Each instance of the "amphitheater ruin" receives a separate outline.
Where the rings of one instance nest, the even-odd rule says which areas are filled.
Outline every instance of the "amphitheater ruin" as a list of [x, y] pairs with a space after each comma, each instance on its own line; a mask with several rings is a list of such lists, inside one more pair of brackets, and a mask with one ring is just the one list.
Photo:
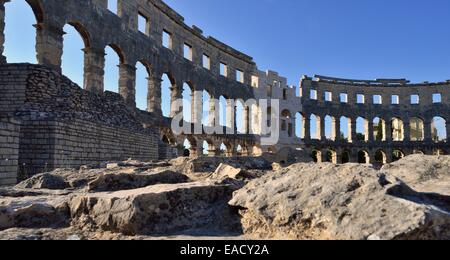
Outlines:
[[[179, 156], [264, 156], [275, 162], [288, 163], [298, 161], [305, 154], [316, 162], [385, 164], [412, 153], [435, 154], [447, 154], [449, 146], [447, 142], [450, 95], [449, 82], [413, 84], [404, 79], [355, 80], [318, 76], [303, 76], [298, 89], [287, 84], [287, 79], [272, 71], [260, 71], [252, 58], [213, 38], [204, 36], [200, 28], [186, 25], [183, 17], [160, 0], [117, 0], [117, 12], [108, 9], [108, 0], [26, 0], [35, 15], [37, 64], [9, 63], [4, 55], [5, 7], [10, 0], [0, 0], [0, 185], [14, 184], [23, 176], [60, 167], [74, 167], [106, 161], [127, 159], [150, 160], [166, 159]], [[209, 117], [203, 129], [218, 121], [225, 121], [223, 128], [237, 130], [235, 107], [241, 106], [244, 128], [231, 134], [210, 135], [205, 133], [174, 135], [171, 129], [171, 118], [177, 114], [177, 107], [172, 103], [169, 115], [162, 115], [161, 82], [164, 75], [171, 81], [171, 102], [189, 95], [192, 107], [200, 104], [209, 108]], [[76, 29], [84, 43], [84, 84], [80, 87], [62, 74], [63, 37], [66, 24]], [[105, 47], [111, 47], [120, 58], [119, 71], [119, 93], [105, 92]], [[280, 132], [279, 143], [269, 146], [261, 145], [261, 126], [272, 124], [271, 120], [262, 120], [265, 113], [269, 115], [276, 114], [279, 119]], [[138, 63], [146, 67], [148, 88], [146, 111], [136, 108], [136, 67]], [[280, 100], [280, 107], [263, 109], [257, 106], [246, 106], [244, 100]], [[204, 123], [203, 112], [193, 108], [189, 119], [184, 124]], [[227, 105], [226, 120], [222, 120], [214, 100], [224, 100]], [[193, 93], [207, 93], [210, 101], [203, 105], [202, 96]], [[145, 30], [139, 30], [138, 19], [146, 21]], [[188, 141], [189, 147], [182, 146]]]

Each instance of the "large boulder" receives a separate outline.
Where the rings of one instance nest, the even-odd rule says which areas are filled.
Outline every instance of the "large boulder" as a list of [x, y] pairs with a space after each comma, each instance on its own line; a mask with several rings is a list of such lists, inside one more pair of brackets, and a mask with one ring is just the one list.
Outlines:
[[194, 182], [196, 183], [173, 184], [161, 184], [133, 190], [85, 194], [80, 196], [73, 196], [69, 201], [69, 207], [73, 220], [72, 224], [81, 228], [92, 227], [105, 231], [119, 232], [128, 235], [160, 235], [177, 234], [191, 230], [202, 230], [198, 232], [229, 232], [238, 230], [239, 226], [238, 216], [229, 209], [227, 202], [231, 197], [232, 189], [226, 185], [221, 185], [214, 182]]
[[13, 227], [26, 228], [60, 227], [70, 224], [69, 213], [66, 202], [66, 197], [62, 194], [47, 194], [45, 195], [41, 195], [26, 197], [4, 197], [0, 198], [0, 230], [8, 229]]
[[443, 194], [450, 196], [450, 156], [436, 156], [414, 155], [410, 155], [396, 162], [383, 166], [381, 170], [397, 177], [401, 179], [416, 190], [422, 192], [436, 193]]
[[369, 166], [350, 164], [337, 166], [330, 164], [296, 164], [280, 171], [266, 175], [249, 183], [242, 189], [236, 192], [229, 204], [240, 210], [244, 232], [257, 238], [302, 239], [350, 239], [354, 240], [367, 239], [450, 239], [450, 204], [441, 203], [447, 201], [449, 196], [416, 192], [394, 176], [377, 171]]

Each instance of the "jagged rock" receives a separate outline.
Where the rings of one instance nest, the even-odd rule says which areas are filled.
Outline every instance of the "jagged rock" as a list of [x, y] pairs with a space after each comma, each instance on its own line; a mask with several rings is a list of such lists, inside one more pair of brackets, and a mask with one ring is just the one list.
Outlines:
[[92, 225], [96, 228], [105, 231], [119, 232], [128, 235], [145, 234], [168, 234], [197, 229], [227, 231], [236, 230], [239, 222], [236, 215], [232, 213], [226, 203], [231, 197], [232, 190], [226, 185], [218, 185], [213, 182], [195, 182], [195, 183], [155, 185], [139, 189], [106, 193], [92, 193], [71, 198], [69, 202], [69, 206], [73, 220], [72, 224], [84, 228]]
[[187, 181], [188, 179], [186, 176], [180, 173], [169, 170], [162, 170], [160, 171], [134, 174], [121, 172], [117, 173], [108, 173], [100, 175], [94, 180], [89, 183], [88, 188], [89, 191], [114, 191], [135, 189], [157, 184], [169, 184], [182, 183]]
[[39, 189], [43, 189], [62, 190], [68, 188], [69, 188], [69, 184], [65, 181], [63, 177], [54, 174], [48, 173], [42, 173], [44, 174], [39, 174], [32, 177], [16, 185], [17, 188]]
[[214, 173], [213, 172], [212, 178], [219, 179], [227, 178], [236, 179], [240, 179], [244, 178], [242, 169], [232, 167], [232, 166], [224, 164], [220, 164], [219, 166]]
[[443, 194], [450, 196], [450, 156], [436, 156], [414, 155], [410, 155], [396, 162], [383, 166], [381, 171], [387, 172], [399, 178], [417, 191]]
[[414, 191], [404, 183], [391, 175], [382, 173], [368, 166], [349, 164], [337, 166], [330, 164], [296, 164], [280, 171], [266, 175], [249, 183], [242, 189], [236, 192], [229, 203], [240, 210], [244, 232], [258, 238], [305, 239], [450, 239], [450, 207], [441, 202], [448, 201], [448, 196], [437, 194], [426, 194]]
[[16, 227], [23, 228], [61, 227], [70, 223], [68, 210], [65, 198], [62, 194], [49, 194], [46, 196], [24, 197], [20, 198], [14, 197], [4, 197], [0, 199], [0, 230]]

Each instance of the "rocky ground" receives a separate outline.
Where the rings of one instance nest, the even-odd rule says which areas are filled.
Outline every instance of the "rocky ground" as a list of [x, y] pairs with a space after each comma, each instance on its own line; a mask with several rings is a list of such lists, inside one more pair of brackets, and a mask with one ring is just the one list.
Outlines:
[[202, 158], [194, 159], [180, 158], [166, 162], [145, 163], [136, 161], [114, 162], [82, 167], [78, 169], [61, 169], [37, 175], [15, 186], [0, 189], [0, 239], [18, 239], [35, 240], [56, 239], [61, 240], [100, 239], [105, 240], [186, 239], [404, 239], [450, 239], [450, 157], [413, 155], [377, 170], [370, 166], [354, 164], [339, 165], [306, 163], [295, 164], [285, 168], [278, 165], [271, 165], [262, 158], [221, 159], [217, 158]]

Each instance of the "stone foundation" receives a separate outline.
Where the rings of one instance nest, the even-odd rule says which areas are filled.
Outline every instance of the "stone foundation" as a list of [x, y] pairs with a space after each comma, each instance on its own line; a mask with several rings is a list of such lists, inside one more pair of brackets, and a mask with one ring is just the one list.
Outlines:
[[19, 125], [17, 121], [5, 118], [0, 118], [0, 185], [8, 185], [15, 184], [17, 180], [17, 176], [19, 147]]

